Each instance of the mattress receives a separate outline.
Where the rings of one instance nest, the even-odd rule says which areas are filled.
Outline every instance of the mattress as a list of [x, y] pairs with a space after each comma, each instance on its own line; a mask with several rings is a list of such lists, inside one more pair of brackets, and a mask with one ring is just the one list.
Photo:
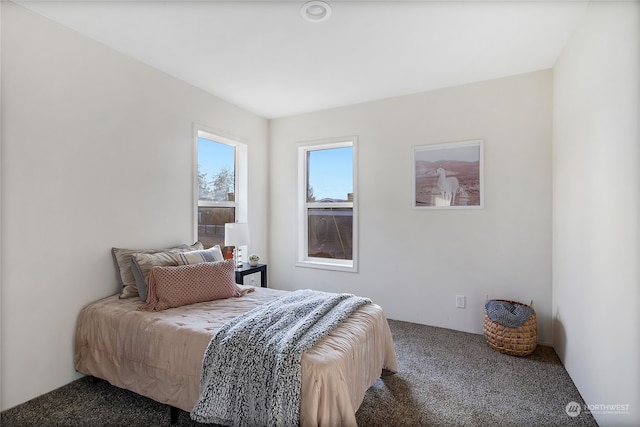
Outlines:
[[[104, 379], [114, 385], [186, 411], [190, 412], [198, 398], [203, 357], [208, 343], [221, 326], [241, 313], [284, 295], [287, 291], [265, 288], [256, 289], [242, 297], [199, 303], [157, 312], [137, 311], [142, 301], [135, 299], [121, 299], [116, 295], [99, 300], [83, 308], [78, 317], [74, 346], [74, 364], [78, 372]], [[385, 315], [377, 304], [369, 304], [360, 308], [329, 334], [303, 354], [301, 361], [302, 380], [301, 389], [300, 424], [304, 426], [335, 425], [356, 426], [355, 413], [362, 402], [366, 391], [380, 377], [382, 370], [397, 372], [397, 362], [392, 338]]]

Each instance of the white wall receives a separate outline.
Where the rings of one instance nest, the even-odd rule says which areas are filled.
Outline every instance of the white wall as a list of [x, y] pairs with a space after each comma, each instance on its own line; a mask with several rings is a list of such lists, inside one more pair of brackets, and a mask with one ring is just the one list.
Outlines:
[[639, 248], [640, 188], [639, 75], [640, 3], [596, 3], [591, 4], [556, 65], [554, 75], [553, 180], [553, 285], [554, 347], [588, 405], [629, 405], [629, 414], [606, 414], [596, 408], [594, 414], [600, 425], [640, 425], [640, 342], [638, 306], [640, 302]]
[[[482, 313], [485, 296], [533, 302], [538, 314], [540, 342], [551, 343], [551, 139], [552, 74], [550, 70], [528, 74], [271, 121], [270, 134], [271, 241], [270, 285], [282, 289], [313, 288], [330, 291], [350, 292], [370, 297], [384, 307], [387, 317], [477, 333], [482, 333]], [[291, 213], [296, 211], [296, 144], [301, 141], [356, 135], [359, 139], [360, 258], [358, 274], [295, 267], [296, 243], [295, 217]], [[485, 157], [485, 207], [481, 210], [416, 210], [412, 208], [412, 146], [483, 138]], [[467, 309], [454, 308], [456, 294], [467, 296]]]
[[249, 144], [249, 201], [252, 244], [250, 250], [267, 254], [267, 121], [127, 57], [11, 3], [2, 2], [2, 300], [1, 315], [2, 337], [2, 410], [63, 385], [78, 377], [73, 368], [72, 340], [76, 317], [81, 307], [94, 300], [118, 292], [110, 251], [111, 247], [154, 247], [193, 241], [192, 202], [193, 121]]

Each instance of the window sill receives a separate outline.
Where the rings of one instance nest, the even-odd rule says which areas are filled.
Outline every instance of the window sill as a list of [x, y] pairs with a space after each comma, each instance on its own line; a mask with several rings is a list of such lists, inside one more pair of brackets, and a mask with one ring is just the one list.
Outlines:
[[297, 267], [310, 268], [337, 271], [356, 273], [358, 272], [357, 267], [353, 261], [341, 260], [333, 260], [321, 259], [315, 258], [317, 259], [308, 259], [296, 262]]

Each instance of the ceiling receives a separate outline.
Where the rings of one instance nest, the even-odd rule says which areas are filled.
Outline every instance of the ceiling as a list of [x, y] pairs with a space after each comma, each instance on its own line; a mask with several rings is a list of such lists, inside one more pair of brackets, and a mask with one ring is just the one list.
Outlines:
[[307, 22], [301, 15], [302, 1], [148, 1], [37, 1], [28, 0], [15, 2], [143, 62], [265, 118], [276, 118], [551, 68], [585, 10], [586, 1], [535, 1], [352, 1], [326, 0], [331, 6], [331, 18], [321, 23]]

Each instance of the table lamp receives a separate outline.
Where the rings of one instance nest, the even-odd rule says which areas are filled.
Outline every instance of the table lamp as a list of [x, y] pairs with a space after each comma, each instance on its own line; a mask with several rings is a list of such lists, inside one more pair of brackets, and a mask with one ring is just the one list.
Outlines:
[[249, 244], [249, 228], [247, 223], [225, 223], [225, 246], [234, 246], [233, 254], [234, 264], [237, 268], [242, 266], [242, 259], [240, 246], [245, 246]]

